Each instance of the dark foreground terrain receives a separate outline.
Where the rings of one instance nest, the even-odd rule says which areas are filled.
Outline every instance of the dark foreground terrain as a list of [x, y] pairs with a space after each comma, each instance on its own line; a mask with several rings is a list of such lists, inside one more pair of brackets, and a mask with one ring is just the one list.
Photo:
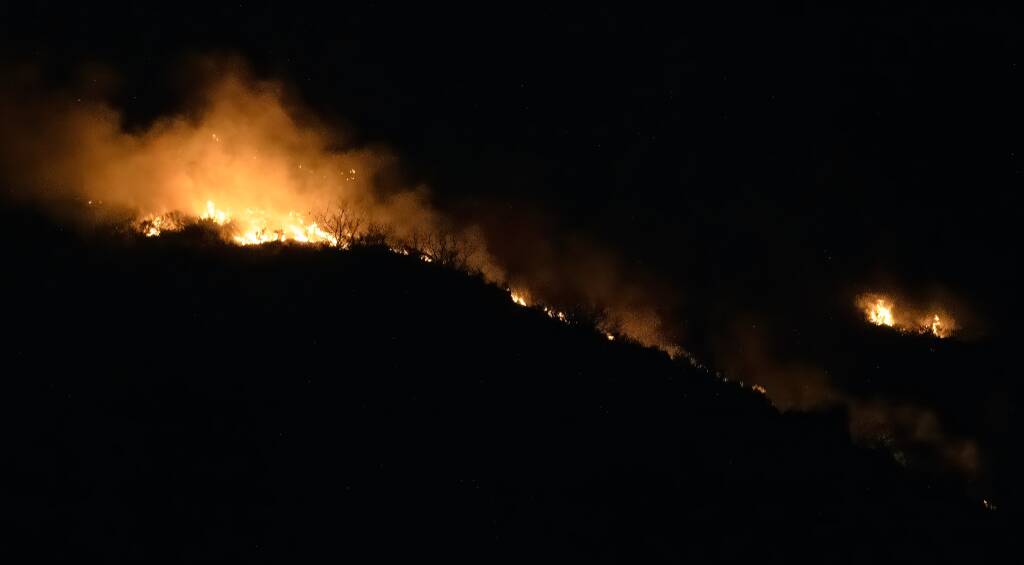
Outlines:
[[504, 291], [442, 267], [368, 247], [348, 252], [277, 245], [248, 249], [222, 245], [201, 231], [152, 238], [72, 233], [20, 209], [4, 211], [4, 369], [8, 500], [4, 506], [17, 525], [16, 536], [42, 562], [396, 562], [400, 559], [489, 562], [813, 561], [859, 562], [984, 560], [1002, 549], [1005, 513], [985, 511], [955, 480], [915, 475], [886, 452], [853, 446], [843, 412], [781, 415], [763, 396], [651, 351], [515, 306]]

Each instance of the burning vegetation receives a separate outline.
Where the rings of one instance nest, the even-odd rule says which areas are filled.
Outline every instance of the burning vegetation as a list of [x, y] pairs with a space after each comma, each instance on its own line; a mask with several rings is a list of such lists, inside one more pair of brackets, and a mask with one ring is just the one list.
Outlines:
[[425, 186], [382, 186], [381, 178], [398, 163], [385, 148], [357, 146], [301, 109], [279, 83], [254, 80], [239, 62], [218, 60], [200, 61], [200, 82], [188, 110], [141, 125], [125, 126], [121, 113], [102, 101], [38, 89], [31, 79], [10, 82], [0, 94], [0, 118], [5, 124], [3, 139], [11, 138], [0, 158], [0, 171], [9, 184], [25, 188], [30, 198], [88, 203], [89, 216], [100, 222], [109, 221], [152, 239], [198, 225], [235, 245], [290, 244], [321, 245], [343, 250], [362, 243], [482, 276], [487, 282], [507, 288], [513, 278], [522, 290], [512, 297], [518, 305], [535, 307], [553, 319], [569, 323], [579, 308], [608, 336], [620, 335], [673, 354], [680, 349], [664, 331], [656, 299], [608, 254], [599, 250], [566, 252], [587, 261], [563, 261], [559, 255], [541, 250], [520, 265], [495, 256], [488, 247], [487, 235], [478, 226], [454, 219], [435, 207]]
[[875, 325], [889, 327], [904, 333], [927, 334], [942, 339], [952, 336], [958, 328], [952, 316], [943, 311], [935, 310], [923, 310], [901, 304], [888, 295], [876, 293], [867, 293], [858, 296], [856, 303], [868, 322]]
[[[34, 91], [6, 100], [0, 91], [0, 135], [16, 140], [6, 143], [0, 161], [6, 181], [42, 198], [62, 197], [82, 202], [99, 218], [129, 214], [131, 231], [152, 238], [179, 232], [197, 224], [210, 228], [228, 243], [244, 246], [272, 244], [317, 245], [343, 250], [366, 243], [398, 254], [480, 275], [486, 281], [508, 290], [511, 302], [566, 324], [590, 320], [604, 339], [631, 341], [658, 348], [703, 370], [704, 366], [681, 347], [662, 322], [666, 292], [647, 281], [638, 282], [636, 271], [602, 249], [583, 244], [555, 250], [541, 234], [520, 247], [529, 251], [521, 262], [494, 256], [481, 229], [452, 220], [431, 204], [429, 194], [423, 186], [381, 188], [377, 179], [395, 160], [386, 150], [357, 147], [305, 116], [300, 120], [278, 84], [253, 81], [242, 71], [214, 73], [192, 111], [160, 119], [142, 128], [125, 129], [117, 112], [105, 104], [66, 97], [37, 95]], [[958, 328], [947, 312], [910, 309], [887, 295], [869, 294], [857, 298], [868, 322], [909, 333], [949, 337]], [[809, 407], [834, 400], [816, 386], [801, 386], [799, 401], [785, 401], [785, 388], [773, 382], [753, 385], [753, 392], [771, 397], [779, 406]], [[787, 382], [801, 381], [789, 366], [782, 372]]]

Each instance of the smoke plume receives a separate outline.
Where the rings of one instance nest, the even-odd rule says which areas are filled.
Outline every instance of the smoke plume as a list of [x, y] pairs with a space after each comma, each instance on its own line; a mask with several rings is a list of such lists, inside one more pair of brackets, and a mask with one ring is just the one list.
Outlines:
[[182, 110], [132, 131], [126, 129], [121, 113], [101, 98], [41, 88], [30, 72], [10, 82], [0, 95], [0, 119], [5, 123], [0, 168], [7, 183], [20, 190], [19, 196], [44, 200], [75, 199], [105, 211], [126, 211], [145, 223], [151, 236], [172, 225], [178, 216], [206, 218], [226, 225], [236, 241], [321, 238], [337, 243], [338, 237], [357, 238], [377, 229], [394, 245], [420, 248], [441, 247], [459, 255], [459, 265], [497, 284], [526, 290], [533, 302], [581, 305], [605, 329], [674, 354], [680, 350], [666, 335], [654, 298], [613, 256], [581, 241], [562, 251], [543, 243], [530, 248], [536, 253], [512, 273], [489, 250], [483, 231], [471, 223], [456, 221], [432, 204], [429, 190], [421, 185], [398, 187], [380, 180], [397, 160], [387, 148], [354, 146], [336, 129], [320, 122], [301, 106], [279, 82], [256, 80], [238, 60], [213, 57], [196, 63], [190, 103]]
[[[265, 238], [355, 238], [380, 228], [392, 246], [419, 248], [440, 245], [460, 254], [460, 266], [518, 293], [522, 302], [584, 311], [606, 331], [676, 355], [682, 353], [679, 334], [664, 321], [674, 306], [674, 291], [606, 249], [585, 239], [523, 222], [508, 230], [454, 218], [437, 207], [425, 185], [399, 186], [380, 180], [397, 160], [387, 148], [359, 146], [306, 111], [280, 83], [254, 79], [237, 60], [209, 59], [199, 62], [190, 102], [179, 111], [137, 128], [126, 128], [122, 114], [99, 95], [43, 88], [31, 72], [7, 73], [11, 78], [0, 92], [0, 172], [19, 197], [44, 201], [72, 199], [86, 203], [100, 214], [126, 212], [158, 232], [159, 220], [176, 213], [226, 223], [241, 240], [261, 241]], [[918, 408], [855, 400], [838, 391], [820, 368], [800, 360], [783, 361], [755, 336], [729, 332], [711, 354], [723, 371], [763, 386], [779, 409], [812, 409], [839, 403], [848, 406], [854, 438], [882, 437], [931, 446], [956, 466], [973, 472], [978, 466], [976, 450], [970, 443], [945, 438], [933, 413]], [[329, 225], [341, 209], [351, 222]], [[516, 242], [514, 250], [500, 239]]]

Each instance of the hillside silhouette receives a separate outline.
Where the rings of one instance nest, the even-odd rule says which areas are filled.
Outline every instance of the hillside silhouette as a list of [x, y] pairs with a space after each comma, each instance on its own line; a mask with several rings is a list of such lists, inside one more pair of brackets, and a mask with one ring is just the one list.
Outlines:
[[358, 556], [357, 561], [392, 562], [409, 558], [483, 562], [821, 561], [982, 559], [999, 551], [1004, 518], [965, 496], [956, 479], [914, 474], [885, 450], [854, 446], [843, 411], [779, 413], [762, 394], [651, 349], [606, 337], [584, 323], [565, 324], [512, 303], [507, 292], [465, 274], [369, 245], [347, 251], [279, 244], [248, 248], [227, 245], [202, 227], [155, 238], [67, 229], [19, 206], [3, 209], [7, 352], [14, 510], [22, 540], [44, 561], [96, 558], [106, 562], [307, 562]]

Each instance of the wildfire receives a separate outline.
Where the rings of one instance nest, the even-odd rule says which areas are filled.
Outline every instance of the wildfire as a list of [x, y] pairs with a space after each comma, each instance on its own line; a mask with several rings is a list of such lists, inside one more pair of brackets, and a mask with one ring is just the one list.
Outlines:
[[944, 338], [949, 337], [952, 333], [952, 328], [948, 327], [942, 320], [938, 314], [933, 314], [930, 320], [925, 320], [931, 333], [940, 338]]
[[524, 307], [528, 307], [528, 303], [526, 299], [525, 294], [519, 291], [510, 290], [510, 295], [513, 302], [518, 305]]
[[867, 321], [874, 325], [890, 327], [905, 333], [930, 334], [939, 338], [946, 338], [951, 336], [956, 328], [954, 321], [950, 316], [933, 312], [922, 314], [912, 308], [903, 307], [897, 312], [896, 303], [892, 298], [877, 294], [866, 294], [858, 297], [857, 304], [864, 314]]
[[143, 233], [146, 237], [153, 237], [161, 235], [161, 227], [163, 223], [163, 217], [158, 216], [149, 220], [142, 229]]
[[285, 214], [273, 215], [262, 209], [244, 208], [238, 216], [228, 210], [220, 209], [209, 199], [199, 217], [204, 220], [210, 221], [218, 225], [233, 228], [232, 241], [240, 245], [255, 245], [273, 242], [322, 243], [338, 247], [339, 239], [322, 228], [315, 222], [307, 222], [302, 215], [294, 211], [289, 211]]
[[[212, 200], [207, 200], [201, 211], [195, 216], [201, 220], [211, 222], [228, 230], [231, 234], [230, 240], [239, 245], [259, 245], [274, 242], [290, 242], [304, 244], [323, 244], [347, 249], [347, 244], [314, 222], [307, 222], [301, 214], [291, 211], [276, 216], [261, 209], [245, 208], [238, 213], [228, 209], [222, 209]], [[148, 237], [156, 237], [167, 231], [179, 231], [186, 225], [180, 214], [148, 215], [138, 226], [139, 231]], [[564, 323], [570, 323], [569, 317], [564, 311], [541, 304], [540, 309], [549, 317]], [[512, 301], [519, 306], [531, 307], [525, 291], [508, 289]], [[388, 246], [392, 253], [409, 256], [410, 252], [406, 247]], [[418, 259], [430, 263], [435, 260], [425, 252], [418, 252]], [[606, 338], [610, 341], [616, 338], [611, 334], [606, 334]]]
[[542, 309], [548, 317], [559, 320], [564, 323], [568, 323], [569, 321], [567, 316], [564, 312], [546, 306]]
[[892, 311], [892, 305], [882, 298], [878, 298], [872, 305], [868, 306], [867, 312], [868, 320], [875, 325], [894, 326], [894, 319]]
[[[229, 243], [248, 246], [280, 242], [327, 245], [343, 250], [367, 241], [421, 261], [474, 271], [493, 284], [507, 284], [508, 269], [488, 251], [483, 231], [434, 207], [425, 186], [380, 186], [379, 179], [396, 165], [396, 156], [382, 147], [353, 144], [357, 137], [343, 135], [308, 112], [294, 113], [294, 100], [284, 101], [280, 83], [256, 80], [238, 61], [213, 57], [198, 62], [201, 80], [187, 112], [160, 117], [150, 127], [125, 129], [118, 109], [98, 100], [67, 97], [61, 93], [21, 94], [35, 89], [20, 85], [11, 91], [13, 112], [6, 112], [0, 134], [4, 163], [10, 157], [18, 162], [16, 186], [82, 202], [95, 212], [95, 219], [124, 220], [123, 212], [135, 211], [128, 224], [142, 237], [164, 236], [198, 225], [211, 227]], [[674, 354], [679, 350], [662, 332], [654, 306], [645, 297], [643, 307], [619, 302], [614, 294], [596, 296], [585, 280], [568, 277], [573, 283], [565, 289], [599, 303], [616, 335]], [[511, 295], [515, 305], [542, 308], [537, 299], [519, 289]], [[564, 311], [548, 308], [547, 315], [566, 323], [571, 319]], [[569, 273], [574, 263], [558, 269]], [[0, 94], [7, 101], [6, 87]]]
[[220, 225], [226, 224], [229, 220], [227, 212], [217, 209], [213, 201], [206, 201], [206, 210], [201, 216], [202, 218], [211, 220]]
[[[546, 305], [541, 305], [540, 309], [549, 317], [564, 323], [569, 324], [570, 320], [569, 316], [565, 312]], [[508, 289], [512, 302], [523, 307], [530, 307], [530, 303], [525, 292], [518, 290]], [[607, 340], [615, 340], [614, 336], [610, 333], [606, 333]]]

